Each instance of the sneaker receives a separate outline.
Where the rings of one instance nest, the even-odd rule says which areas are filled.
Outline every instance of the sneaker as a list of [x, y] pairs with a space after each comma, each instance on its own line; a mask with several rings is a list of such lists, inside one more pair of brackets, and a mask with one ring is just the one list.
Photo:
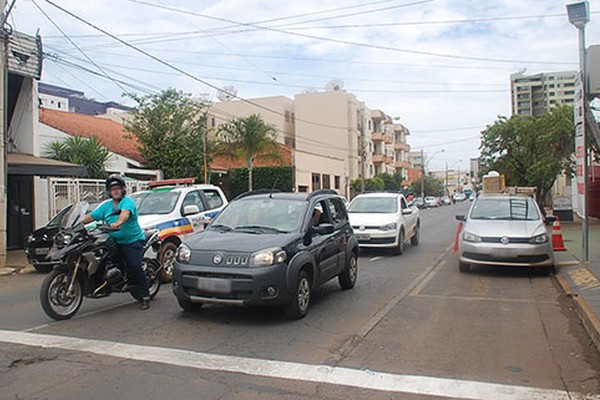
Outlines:
[[140, 305], [140, 310], [146, 310], [150, 308], [150, 299], [148, 298], [143, 298]]

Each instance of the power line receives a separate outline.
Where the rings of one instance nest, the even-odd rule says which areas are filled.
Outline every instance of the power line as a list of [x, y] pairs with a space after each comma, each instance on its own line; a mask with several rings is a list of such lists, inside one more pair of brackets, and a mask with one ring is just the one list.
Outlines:
[[[312, 35], [303, 34], [270, 27], [263, 26], [250, 23], [244, 23], [220, 17], [212, 16], [187, 10], [164, 6], [140, 0], [128, 0], [128, 1], [168, 11], [201, 17], [206, 19], [218, 21], [241, 26], [252, 27], [257, 29], [280, 33], [288, 35], [341, 44], [365, 48], [369, 48], [410, 54], [474, 61], [489, 62], [512, 63], [522, 63], [552, 65], [562, 65], [571, 63], [560, 62], [529, 60], [496, 59], [480, 57], [456, 55], [401, 48], [363, 43]], [[50, 0], [45, 0], [51, 3]]]

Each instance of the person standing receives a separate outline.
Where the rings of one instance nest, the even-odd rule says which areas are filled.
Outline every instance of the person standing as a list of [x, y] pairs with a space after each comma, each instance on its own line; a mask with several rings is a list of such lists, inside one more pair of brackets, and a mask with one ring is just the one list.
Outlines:
[[83, 223], [89, 223], [93, 221], [102, 221], [119, 230], [108, 233], [116, 241], [126, 261], [127, 267], [135, 288], [141, 299], [140, 310], [148, 310], [150, 299], [148, 280], [145, 272], [142, 267], [143, 261], [143, 249], [145, 237], [138, 221], [137, 207], [132, 199], [126, 196], [126, 186], [123, 177], [118, 174], [111, 174], [106, 180], [106, 188], [110, 198], [84, 217]]

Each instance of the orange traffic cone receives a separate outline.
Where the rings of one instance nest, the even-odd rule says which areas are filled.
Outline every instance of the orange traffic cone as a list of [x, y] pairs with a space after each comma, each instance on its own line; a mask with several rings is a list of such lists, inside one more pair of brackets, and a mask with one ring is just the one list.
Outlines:
[[453, 250], [451, 250], [455, 253], [458, 252], [459, 248], [459, 238], [462, 231], [463, 226], [463, 222], [461, 221], [460, 220], [455, 238]]
[[553, 250], [556, 251], [567, 251], [567, 249], [564, 244], [562, 233], [558, 217], [556, 217], [556, 219], [553, 224], [552, 237], [552, 242]]

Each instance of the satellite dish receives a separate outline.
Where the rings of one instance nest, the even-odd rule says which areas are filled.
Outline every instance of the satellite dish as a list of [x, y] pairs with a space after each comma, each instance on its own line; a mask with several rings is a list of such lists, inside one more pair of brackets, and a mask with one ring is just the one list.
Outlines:
[[217, 98], [221, 101], [228, 101], [236, 97], [237, 95], [237, 90], [235, 87], [231, 86], [225, 86], [219, 90], [217, 94]]
[[325, 89], [328, 91], [339, 91], [343, 89], [344, 87], [344, 83], [345, 82], [340, 79], [335, 79], [330, 81], [326, 83]]

